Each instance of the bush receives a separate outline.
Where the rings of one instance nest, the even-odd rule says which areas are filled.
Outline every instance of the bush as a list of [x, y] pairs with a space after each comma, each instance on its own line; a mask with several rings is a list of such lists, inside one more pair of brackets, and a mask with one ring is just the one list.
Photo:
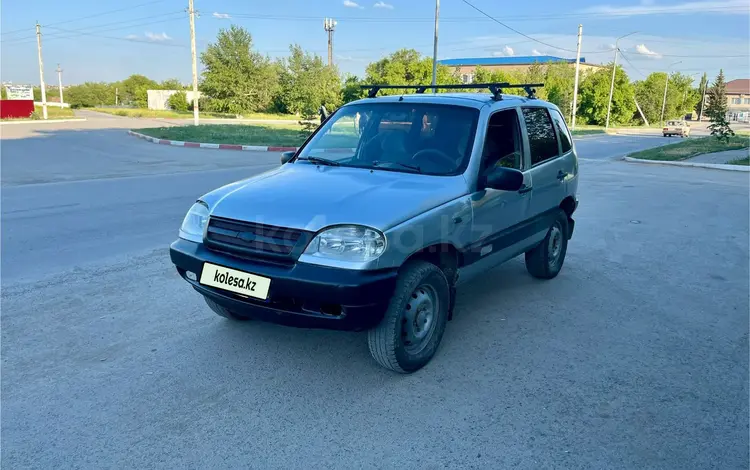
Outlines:
[[171, 95], [168, 99], [168, 104], [171, 109], [178, 112], [187, 112], [189, 107], [186, 93], [183, 91], [179, 91]]
[[36, 111], [32, 111], [29, 116], [30, 119], [35, 120], [39, 120], [42, 118]]

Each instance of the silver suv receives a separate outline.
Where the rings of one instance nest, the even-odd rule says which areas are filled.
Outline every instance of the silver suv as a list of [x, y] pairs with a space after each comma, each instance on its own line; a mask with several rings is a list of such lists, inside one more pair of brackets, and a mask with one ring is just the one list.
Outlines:
[[419, 370], [434, 356], [453, 311], [457, 284], [524, 253], [527, 270], [534, 278], [551, 279], [560, 272], [574, 227], [572, 216], [577, 207], [578, 162], [572, 137], [557, 106], [535, 98], [533, 85], [523, 85], [529, 97], [501, 94], [508, 84], [487, 84], [492, 93], [423, 93], [427, 87], [417, 87], [417, 93], [376, 97], [380, 86], [373, 86], [367, 98], [350, 103], [333, 112], [297, 151], [283, 154], [280, 168], [219, 188], [201, 197], [189, 210], [169, 253], [180, 275], [198, 291], [216, 314], [235, 320], [259, 319], [296, 326], [367, 331], [370, 353], [380, 365], [403, 374]]

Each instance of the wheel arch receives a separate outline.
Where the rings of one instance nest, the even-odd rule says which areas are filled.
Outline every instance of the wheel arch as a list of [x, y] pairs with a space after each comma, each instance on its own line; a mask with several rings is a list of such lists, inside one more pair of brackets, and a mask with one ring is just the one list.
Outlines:
[[458, 278], [458, 269], [462, 264], [462, 256], [460, 251], [451, 243], [437, 243], [418, 250], [409, 256], [406, 261], [415, 260], [422, 260], [434, 264], [443, 271], [450, 287], [450, 299], [448, 320], [452, 320], [456, 294], [456, 285]]

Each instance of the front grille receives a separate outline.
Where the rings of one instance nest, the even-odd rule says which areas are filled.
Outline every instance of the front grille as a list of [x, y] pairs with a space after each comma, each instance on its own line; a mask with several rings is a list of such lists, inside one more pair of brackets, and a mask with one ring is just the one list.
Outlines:
[[310, 238], [310, 233], [302, 230], [265, 225], [217, 217], [211, 217], [208, 223], [205, 244], [208, 248], [249, 259], [260, 257], [289, 259], [298, 257]]

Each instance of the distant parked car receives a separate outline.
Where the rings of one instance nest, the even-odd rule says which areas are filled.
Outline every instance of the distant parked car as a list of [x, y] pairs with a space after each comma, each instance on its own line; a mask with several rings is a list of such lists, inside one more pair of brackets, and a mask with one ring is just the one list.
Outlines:
[[690, 133], [690, 126], [687, 122], [683, 121], [674, 120], [667, 122], [663, 129], [663, 136], [666, 137], [676, 135], [680, 136], [684, 138], [689, 137]]
[[[424, 366], [435, 354], [454, 308], [458, 283], [482, 274], [501, 263], [523, 254], [528, 272], [536, 278], [552, 279], [560, 272], [575, 225], [572, 216], [577, 207], [578, 161], [572, 137], [557, 106], [534, 97], [533, 85], [492, 84], [490, 93], [423, 94], [427, 86], [416, 87], [417, 93], [375, 98], [380, 86], [372, 86], [369, 97], [338, 108], [297, 151], [283, 153], [281, 167], [206, 193], [190, 208], [179, 231], [179, 239], [171, 245], [171, 258], [181, 276], [201, 295], [216, 314], [232, 320], [258, 319], [294, 325], [338, 329], [367, 330], [370, 353], [379, 364], [396, 372], [412, 372]], [[501, 94], [501, 87], [527, 87], [528, 97]]]

